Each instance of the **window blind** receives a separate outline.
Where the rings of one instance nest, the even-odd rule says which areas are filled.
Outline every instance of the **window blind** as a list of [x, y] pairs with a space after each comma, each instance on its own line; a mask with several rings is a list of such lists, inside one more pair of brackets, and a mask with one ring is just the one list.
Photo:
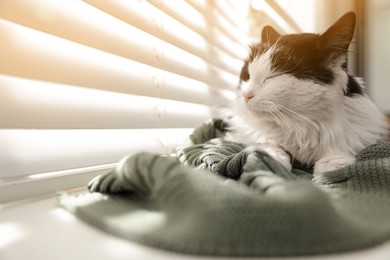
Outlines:
[[127, 154], [143, 150], [166, 154], [172, 153], [175, 146], [190, 134], [192, 130], [210, 116], [210, 109], [216, 105], [232, 101], [238, 80], [238, 76], [247, 48], [247, 24], [243, 13], [235, 10], [229, 1], [187, 1], [151, 0], [147, 1], [109, 0], [1, 0], [0, 8], [0, 202], [33, 196], [83, 185], [92, 176], [110, 170], [120, 158]]

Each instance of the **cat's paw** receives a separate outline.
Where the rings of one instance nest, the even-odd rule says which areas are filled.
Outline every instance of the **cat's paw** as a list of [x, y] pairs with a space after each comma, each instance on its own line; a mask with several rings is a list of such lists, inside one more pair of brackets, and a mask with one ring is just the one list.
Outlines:
[[124, 169], [127, 163], [131, 158], [131, 156], [126, 156], [120, 160], [117, 166], [109, 172], [103, 175], [100, 175], [92, 179], [88, 184], [88, 190], [91, 192], [110, 193], [114, 193], [126, 191], [125, 183], [123, 180], [123, 175]]
[[333, 156], [331, 157], [325, 157], [319, 160], [315, 163], [314, 170], [314, 175], [319, 175], [325, 172], [336, 170], [343, 168], [352, 164], [355, 163], [356, 159], [352, 157], [348, 156]]
[[258, 145], [258, 147], [266, 152], [276, 160], [280, 163], [290, 172], [291, 172], [292, 168], [291, 160], [289, 155], [283, 150], [280, 148], [276, 146], [265, 144], [260, 144], [262, 145]]
[[152, 167], [159, 169], [164, 173], [164, 168], [170, 168], [173, 161], [175, 164], [180, 165], [176, 160], [169, 160], [166, 159], [157, 154], [143, 153], [138, 153], [133, 155], [129, 155], [121, 159], [115, 168], [106, 174], [96, 177], [88, 183], [88, 188], [90, 192], [111, 193], [123, 193], [135, 195], [140, 197], [149, 195], [155, 183], [153, 173], [156, 172], [161, 173], [155, 169], [152, 171]]
[[124, 190], [124, 187], [122, 187], [121, 182], [118, 178], [118, 176], [115, 171], [116, 170], [112, 170], [112, 171], [104, 175], [100, 175], [92, 179], [88, 184], [88, 190], [91, 192], [109, 193], [113, 193], [120, 192]]

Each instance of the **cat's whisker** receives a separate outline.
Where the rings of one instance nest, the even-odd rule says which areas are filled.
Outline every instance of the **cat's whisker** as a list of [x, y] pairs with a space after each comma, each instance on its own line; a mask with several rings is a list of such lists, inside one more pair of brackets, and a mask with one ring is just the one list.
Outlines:
[[279, 111], [278, 109], [276, 114], [280, 117], [280, 120], [281, 118], [283, 122], [284, 120], [284, 124], [282, 124], [282, 128], [285, 130], [287, 130], [291, 128], [294, 124], [292, 120], [281, 112], [280, 109]]
[[[307, 117], [294, 111], [287, 108], [283, 106], [275, 104], [281, 113], [285, 112], [286, 113], [290, 116], [299, 121], [303, 121], [303, 123], [307, 123], [313, 128], [317, 130], [319, 130], [319, 129], [318, 125], [313, 122]], [[292, 124], [294, 123], [292, 122], [291, 122]], [[285, 116], [287, 116], [286, 114]]]
[[267, 110], [273, 117], [282, 128], [285, 129], [285, 130], [290, 128], [294, 123], [289, 117], [284, 114], [274, 102], [267, 100], [262, 100], [262, 104], [267, 106], [268, 109]]
[[314, 129], [319, 130], [319, 126], [316, 124], [311, 120], [305, 116], [293, 111], [286, 108], [283, 108], [283, 110], [296, 118], [302, 120], [307, 123], [314, 128]]

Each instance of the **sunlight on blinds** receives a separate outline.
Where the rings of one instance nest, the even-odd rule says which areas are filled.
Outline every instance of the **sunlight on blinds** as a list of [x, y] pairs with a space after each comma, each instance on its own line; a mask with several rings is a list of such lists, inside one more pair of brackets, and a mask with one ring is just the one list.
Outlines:
[[214, 3], [219, 2], [219, 4], [217, 7], [225, 6], [222, 1], [195, 0], [187, 0], [190, 4], [206, 17], [209, 22], [214, 25], [226, 34], [235, 43], [235, 47], [241, 49], [239, 50], [246, 54], [246, 49], [248, 45], [247, 38], [243, 31], [236, 27], [234, 23], [230, 22], [229, 15], [223, 13], [223, 10], [220, 8], [214, 8]]
[[[194, 129], [209, 118], [215, 106], [226, 105], [234, 99], [240, 70], [247, 51], [247, 36], [248, 24], [244, 12], [236, 9], [226, 0], [209, 1], [123, 0], [1, 0], [0, 8], [0, 186], [6, 194], [14, 198], [22, 196], [12, 192], [12, 184], [35, 180], [28, 192], [35, 195], [53, 190], [85, 185], [85, 179], [112, 167], [125, 155], [142, 151], [170, 154]], [[48, 186], [40, 187], [36, 180], [45, 180]]]
[[247, 54], [242, 46], [238, 43], [234, 41], [228, 36], [213, 24], [210, 21], [205, 15], [185, 1], [170, 1], [150, 0], [147, 1], [151, 3], [185, 25], [204, 37], [211, 44], [219, 46], [227, 53], [239, 59], [243, 59]]
[[[57, 71], [56, 66], [70, 66], [65, 69], [74, 70], [78, 70], [78, 66], [89, 70], [100, 69], [105, 70], [109, 65], [112, 72], [122, 72], [131, 71], [136, 74], [139, 69], [132, 61], [136, 61], [169, 71], [214, 85], [234, 88], [237, 81], [236, 77], [213, 66], [208, 64], [201, 59], [182, 50], [161, 42], [161, 45], [157, 44], [154, 38], [149, 38], [148, 34], [132, 35], [138, 39], [116, 47], [117, 54], [122, 47], [122, 55], [115, 55], [63, 39], [2, 20], [0, 20], [0, 32], [5, 39], [2, 43], [1, 55], [5, 58], [1, 62], [0, 66], [4, 67], [6, 73], [17, 75], [28, 73], [27, 77], [31, 77], [33, 72], [40, 71], [41, 78], [51, 77], [55, 75], [63, 75], [62, 71]], [[90, 71], [84, 75], [90, 81], [96, 81], [92, 77], [96, 71]], [[115, 47], [115, 40], [110, 43]], [[53, 70], [49, 75], [47, 69]], [[108, 45], [108, 42], [103, 42], [102, 45]], [[42, 66], [36, 66], [37, 63], [42, 63]], [[73, 75], [78, 75], [74, 72], [69, 72]], [[30, 63], [32, 67], [25, 67]], [[103, 75], [108, 74], [101, 71]], [[59, 59], [56, 64], [55, 59]], [[136, 41], [136, 45], [132, 44]]]
[[0, 164], [2, 168], [2, 172], [14, 177], [16, 176], [79, 168], [110, 163], [116, 163], [119, 159], [125, 155], [141, 151], [147, 151], [165, 154], [173, 152], [168, 149], [183, 140], [192, 132], [191, 128], [170, 128], [166, 129], [102, 129], [94, 130], [90, 129], [72, 130], [17, 130], [13, 129], [5, 130], [0, 130], [0, 152], [2, 156], [0, 159]]
[[195, 124], [201, 124], [210, 112], [208, 106], [184, 102], [109, 92], [56, 84], [5, 77], [0, 75], [0, 109], [8, 112], [0, 117], [0, 128], [14, 128], [59, 129], [63, 128], [70, 129], [95, 128], [113, 128], [117, 129], [126, 128], [147, 128], [170, 127], [191, 127]]
[[230, 72], [235, 74], [239, 73], [238, 68], [240, 68], [242, 61], [229, 55], [224, 53], [219, 47], [211, 45], [206, 39], [170, 16], [162, 12], [156, 7], [149, 3], [144, 1], [135, 1], [117, 0], [108, 2], [104, 0], [88, 0], [88, 2], [99, 8], [128, 23], [163, 40], [168, 42], [206, 60], [211, 63]]
[[280, 26], [282, 30], [286, 33], [292, 33], [295, 31], [294, 30], [278, 13], [271, 7], [267, 1], [261, 0], [253, 0], [252, 3], [252, 7], [256, 10], [262, 10], [276, 22], [278, 26]]

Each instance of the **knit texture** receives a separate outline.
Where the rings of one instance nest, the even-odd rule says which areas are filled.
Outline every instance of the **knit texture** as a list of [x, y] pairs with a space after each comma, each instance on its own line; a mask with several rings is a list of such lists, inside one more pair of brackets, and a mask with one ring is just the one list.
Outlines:
[[365, 248], [390, 240], [390, 143], [380, 143], [366, 148], [358, 155], [356, 164], [312, 178], [311, 172], [296, 161], [292, 174], [266, 153], [253, 147], [245, 147], [232, 141], [221, 120], [212, 120], [198, 128], [178, 150], [178, 160], [149, 153], [140, 153], [124, 159], [118, 168], [91, 181], [89, 187], [91, 194], [72, 195], [64, 193], [59, 197], [60, 205], [91, 225], [123, 238], [158, 248], [188, 254], [238, 257], [297, 256], [334, 253]]

